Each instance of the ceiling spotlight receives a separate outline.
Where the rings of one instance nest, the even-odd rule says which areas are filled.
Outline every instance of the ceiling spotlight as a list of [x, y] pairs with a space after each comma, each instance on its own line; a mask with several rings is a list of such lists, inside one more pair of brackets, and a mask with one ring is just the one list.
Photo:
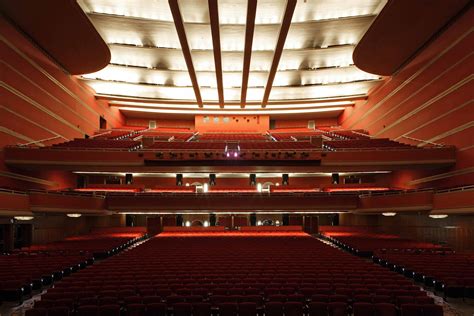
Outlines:
[[230, 157], [230, 153], [228, 151], [226, 154], [227, 159], [228, 158]]
[[384, 216], [391, 217], [392, 217], [396, 215], [398, 213], [394, 212], [385, 212], [381, 214]]
[[280, 185], [277, 181], [277, 183], [275, 183], [275, 186], [279, 186]]
[[429, 217], [435, 219], [443, 219], [448, 217], [448, 215], [446, 214], [430, 214]]
[[262, 226], [262, 221], [260, 220], [257, 221], [257, 226]]
[[185, 224], [186, 227], [190, 227], [191, 226], [191, 222], [190, 221], [186, 221]]
[[14, 216], [14, 219], [20, 221], [29, 221], [35, 218], [32, 216]]
[[237, 158], [238, 157], [238, 153], [236, 152], [234, 152], [234, 157]]
[[203, 226], [205, 227], [209, 227], [210, 226], [209, 221], [205, 220], [207, 221], [204, 221]]
[[280, 221], [278, 220], [276, 220], [275, 223], [276, 226], [280, 226]]
[[70, 213], [66, 214], [67, 217], [74, 218], [78, 218], [82, 216], [82, 214], [78, 213]]
[[188, 187], [190, 186], [190, 183], [186, 183], [185, 186]]

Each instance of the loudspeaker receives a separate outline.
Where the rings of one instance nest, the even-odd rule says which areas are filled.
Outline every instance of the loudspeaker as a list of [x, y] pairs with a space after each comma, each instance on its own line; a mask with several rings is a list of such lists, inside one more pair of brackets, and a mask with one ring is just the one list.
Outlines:
[[181, 174], [176, 174], [176, 185], [178, 186], [182, 186], [183, 184], [183, 175]]
[[216, 226], [216, 214], [210, 214], [209, 218], [210, 226]]
[[216, 175], [214, 174], [209, 174], [209, 185], [211, 186], [215, 186], [216, 184]]
[[126, 215], [126, 226], [129, 227], [134, 227], [135, 225], [135, 215], [127, 214]]
[[289, 185], [289, 175], [287, 174], [282, 174], [282, 185]]
[[125, 176], [125, 184], [132, 184], [133, 182], [133, 176], [132, 174], [128, 174], [128, 172]]
[[332, 184], [339, 184], [339, 174], [337, 173], [333, 173], [332, 176]]
[[183, 226], [183, 216], [181, 214], [177, 214], [176, 217], [176, 226]]
[[77, 178], [76, 184], [77, 188], [85, 188], [87, 185], [87, 181], [86, 176], [82, 175], [78, 175]]
[[289, 214], [283, 214], [282, 219], [282, 225], [284, 226], [288, 226], [289, 224]]
[[256, 174], [250, 174], [249, 179], [249, 183], [251, 186], [255, 186], [256, 184]]
[[249, 218], [250, 222], [250, 226], [256, 226], [257, 220], [256, 215], [257, 214], [253, 213], [252, 214], [251, 213]]

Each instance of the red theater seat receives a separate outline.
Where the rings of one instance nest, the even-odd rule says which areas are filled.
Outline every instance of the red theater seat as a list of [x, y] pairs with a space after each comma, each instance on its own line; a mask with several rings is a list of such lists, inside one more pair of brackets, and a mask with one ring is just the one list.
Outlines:
[[328, 303], [328, 308], [329, 316], [346, 316], [348, 312], [348, 306], [346, 303], [342, 302], [330, 302], [332, 303]]
[[229, 302], [224, 302], [226, 303], [221, 303], [219, 306], [219, 315], [226, 316], [236, 316], [238, 312], [238, 305], [237, 303]]
[[82, 305], [84, 306], [79, 306], [77, 310], [77, 316], [97, 316], [98, 314], [98, 306], [94, 305]]
[[242, 302], [244, 303], [240, 303], [238, 308], [239, 310], [239, 316], [256, 316], [257, 314], [257, 304], [252, 302]]
[[193, 316], [211, 316], [211, 304], [207, 303], [199, 302], [201, 303], [195, 303], [192, 305], [193, 309]]
[[173, 305], [173, 315], [176, 316], [188, 316], [192, 314], [192, 304], [188, 303], [177, 303]]
[[99, 316], [120, 316], [120, 306], [116, 304], [110, 304], [108, 305], [104, 305], [99, 307]]
[[35, 309], [26, 310], [25, 315], [26, 316], [47, 316], [48, 314], [48, 309], [44, 308], [33, 308]]
[[302, 316], [303, 314], [303, 310], [304, 306], [302, 302], [286, 302], [284, 306], [285, 316]]
[[269, 302], [265, 304], [265, 315], [268, 316], [283, 316], [284, 312], [284, 304], [280, 302]]
[[162, 303], [151, 303], [146, 305], [146, 316], [166, 316], [167, 312], [167, 308], [166, 304]]
[[371, 303], [363, 302], [357, 302], [353, 304], [353, 312], [354, 316], [373, 316], [375, 311], [374, 307]]
[[377, 316], [396, 316], [397, 314], [397, 310], [395, 306], [395, 305], [388, 303], [378, 303], [374, 304], [375, 311]]

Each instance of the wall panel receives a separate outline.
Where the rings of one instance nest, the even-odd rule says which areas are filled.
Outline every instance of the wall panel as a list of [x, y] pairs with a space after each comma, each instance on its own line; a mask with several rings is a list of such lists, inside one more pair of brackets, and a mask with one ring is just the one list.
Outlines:
[[[472, 8], [461, 16], [405, 66], [381, 87], [370, 93], [367, 102], [358, 104], [339, 118], [344, 128], [364, 128], [377, 137], [386, 137], [414, 145], [425, 146], [427, 141], [453, 145], [459, 150], [473, 145], [473, 121], [472, 106], [474, 98], [474, 76], [472, 71], [474, 67], [474, 54], [471, 49], [474, 38], [472, 30], [472, 20], [474, 20], [474, 10]], [[418, 182], [414, 172], [406, 182], [428, 187], [436, 186], [441, 187], [469, 185], [474, 183], [474, 171], [460, 175], [458, 173], [474, 167], [474, 160], [470, 151], [458, 151], [456, 167], [446, 170], [439, 170], [423, 176], [426, 177], [444, 173], [444, 177], [436, 177], [429, 181]], [[409, 140], [403, 136], [416, 138], [423, 141]]]
[[[81, 138], [86, 134], [93, 134], [99, 127], [99, 117], [103, 116], [111, 127], [124, 125], [124, 118], [117, 108], [111, 108], [103, 101], [97, 101], [92, 90], [65, 71], [6, 20], [1, 17], [0, 22], [0, 91], [1, 95], [0, 108], [0, 146], [13, 145], [59, 136], [57, 139], [43, 143], [47, 145], [62, 142], [66, 139]], [[27, 175], [17, 170], [10, 170], [0, 162], [1, 167], [0, 182], [1, 186], [9, 186], [22, 189], [44, 187], [45, 181], [42, 185], [25, 177], [21, 180], [13, 179]], [[50, 176], [46, 173], [42, 173], [46, 180]], [[61, 183], [65, 181], [51, 181], [48, 183]], [[46, 185], [50, 190], [55, 188]]]

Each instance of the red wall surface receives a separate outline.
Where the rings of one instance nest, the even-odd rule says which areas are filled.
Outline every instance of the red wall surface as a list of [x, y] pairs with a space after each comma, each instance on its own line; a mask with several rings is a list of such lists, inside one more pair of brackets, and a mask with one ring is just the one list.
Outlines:
[[[195, 127], [197, 131], [201, 133], [218, 131], [219, 132], [230, 132], [234, 131], [239, 132], [258, 132], [265, 133], [269, 128], [269, 116], [263, 115], [208, 115], [209, 121], [204, 123], [204, 115], [195, 115]], [[224, 121], [224, 117], [228, 118], [227, 122]]]
[[[7, 145], [21, 144], [57, 137], [53, 140], [40, 142], [39, 146], [49, 145], [75, 138], [83, 138], [85, 134], [91, 134], [99, 128], [99, 117], [103, 116], [110, 127], [121, 126], [125, 120], [117, 109], [108, 107], [105, 102], [96, 100], [92, 90], [83, 84], [76, 78], [68, 74], [4, 19], [0, 20], [0, 57], [1, 92], [0, 119], [0, 150]], [[43, 187], [54, 188], [54, 184], [39, 183], [35, 180], [29, 182], [26, 178], [13, 180], [20, 172], [6, 169], [0, 157], [0, 186], [6, 186]], [[51, 183], [58, 183], [57, 179]]]
[[403, 178], [405, 186], [439, 186], [444, 187], [474, 184], [474, 118], [473, 109], [474, 85], [473, 80], [474, 58], [472, 51], [474, 36], [471, 23], [474, 19], [474, 9], [471, 8], [427, 46], [412, 60], [380, 87], [371, 93], [367, 101], [358, 104], [353, 108], [346, 109], [340, 118], [341, 126], [350, 129], [365, 129], [377, 137], [384, 137], [422, 147], [427, 146], [427, 143], [405, 138], [410, 137], [426, 141], [457, 146], [457, 163], [454, 168], [439, 170], [435, 173], [413, 174], [409, 178], [405, 172]]
[[194, 119], [188, 120], [177, 120], [155, 119], [151, 119], [131, 118], [126, 118], [126, 126], [134, 126], [147, 127], [147, 129], [149, 125], [149, 121], [155, 121], [156, 123], [157, 128], [186, 128], [192, 130], [194, 129]]
[[337, 118], [315, 118], [317, 119], [303, 120], [289, 120], [277, 119], [275, 122], [275, 128], [307, 128], [308, 126], [308, 121], [311, 121], [310, 120], [315, 122], [316, 128], [320, 127], [324, 127], [337, 126], [338, 122]]

